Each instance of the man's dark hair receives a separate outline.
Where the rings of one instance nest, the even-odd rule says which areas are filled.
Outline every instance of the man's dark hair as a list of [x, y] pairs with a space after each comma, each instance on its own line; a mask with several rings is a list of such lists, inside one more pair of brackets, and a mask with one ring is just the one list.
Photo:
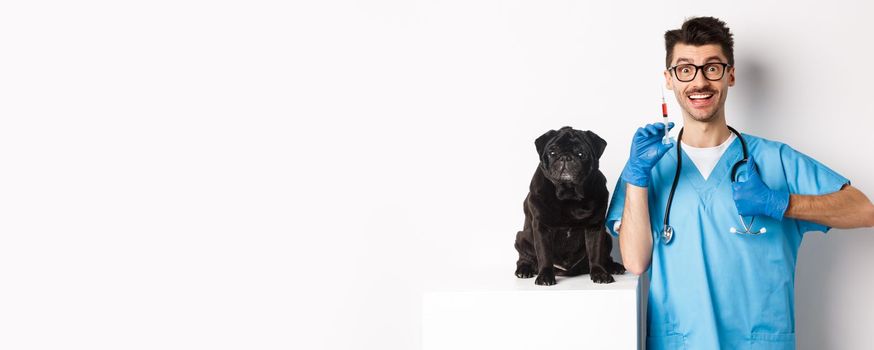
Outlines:
[[670, 30], [665, 33], [666, 57], [666, 68], [670, 67], [673, 56], [673, 48], [678, 43], [682, 43], [688, 45], [699, 46], [711, 44], [719, 44], [727, 58], [730, 65], [734, 65], [733, 48], [733, 36], [725, 22], [713, 17], [694, 17], [686, 20], [680, 29]]

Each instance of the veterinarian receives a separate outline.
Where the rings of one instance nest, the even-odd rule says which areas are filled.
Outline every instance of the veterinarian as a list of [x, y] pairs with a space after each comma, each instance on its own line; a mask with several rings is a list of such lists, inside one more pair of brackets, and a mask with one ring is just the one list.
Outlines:
[[[666, 32], [666, 87], [673, 91], [682, 109], [684, 124], [676, 143], [662, 144], [665, 125], [658, 123], [641, 127], [633, 137], [630, 157], [617, 183], [607, 215], [606, 228], [619, 237], [624, 266], [634, 274], [649, 273], [647, 349], [794, 349], [794, 275], [798, 250], [804, 233], [812, 231], [826, 232], [831, 228], [874, 227], [874, 205], [844, 177], [817, 161], [782, 143], [736, 132], [727, 125], [725, 107], [728, 90], [735, 82], [732, 35], [724, 22], [712, 17], [688, 19], [679, 29]], [[669, 196], [672, 203], [667, 215]]]

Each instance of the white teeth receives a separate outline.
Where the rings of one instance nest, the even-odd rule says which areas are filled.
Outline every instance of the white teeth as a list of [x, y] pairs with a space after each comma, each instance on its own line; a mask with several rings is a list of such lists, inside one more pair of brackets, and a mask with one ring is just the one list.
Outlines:
[[691, 99], [703, 99], [708, 98], [712, 96], [712, 94], [696, 94], [688, 96]]

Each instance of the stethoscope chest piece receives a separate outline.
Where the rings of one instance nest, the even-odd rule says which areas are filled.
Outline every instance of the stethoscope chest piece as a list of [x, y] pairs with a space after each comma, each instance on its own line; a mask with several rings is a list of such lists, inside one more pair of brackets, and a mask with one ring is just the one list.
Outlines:
[[661, 237], [661, 239], [665, 245], [671, 242], [673, 235], [673, 231], [672, 227], [666, 225], [663, 230]]

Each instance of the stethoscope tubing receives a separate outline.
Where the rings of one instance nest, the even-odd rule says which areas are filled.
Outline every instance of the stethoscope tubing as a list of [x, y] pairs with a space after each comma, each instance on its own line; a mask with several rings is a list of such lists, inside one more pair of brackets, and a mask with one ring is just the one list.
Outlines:
[[[673, 229], [669, 223], [670, 213], [675, 192], [680, 178], [682, 163], [681, 142], [684, 129], [682, 127], [677, 137], [676, 148], [677, 164], [675, 174], [669, 194], [665, 211], [663, 222], [662, 241], [666, 244], [671, 242], [673, 235]], [[742, 164], [749, 162], [748, 149], [745, 141], [742, 135], [735, 129], [730, 126], [726, 127], [739, 138], [742, 146], [742, 159], [734, 164], [730, 175], [733, 183], [735, 179], [736, 172]], [[747, 233], [758, 234], [764, 233], [764, 228], [758, 233], [749, 232], [752, 227], [752, 221], [748, 229], [744, 221], [742, 216], [739, 216]], [[735, 229], [732, 233], [740, 233]]]

